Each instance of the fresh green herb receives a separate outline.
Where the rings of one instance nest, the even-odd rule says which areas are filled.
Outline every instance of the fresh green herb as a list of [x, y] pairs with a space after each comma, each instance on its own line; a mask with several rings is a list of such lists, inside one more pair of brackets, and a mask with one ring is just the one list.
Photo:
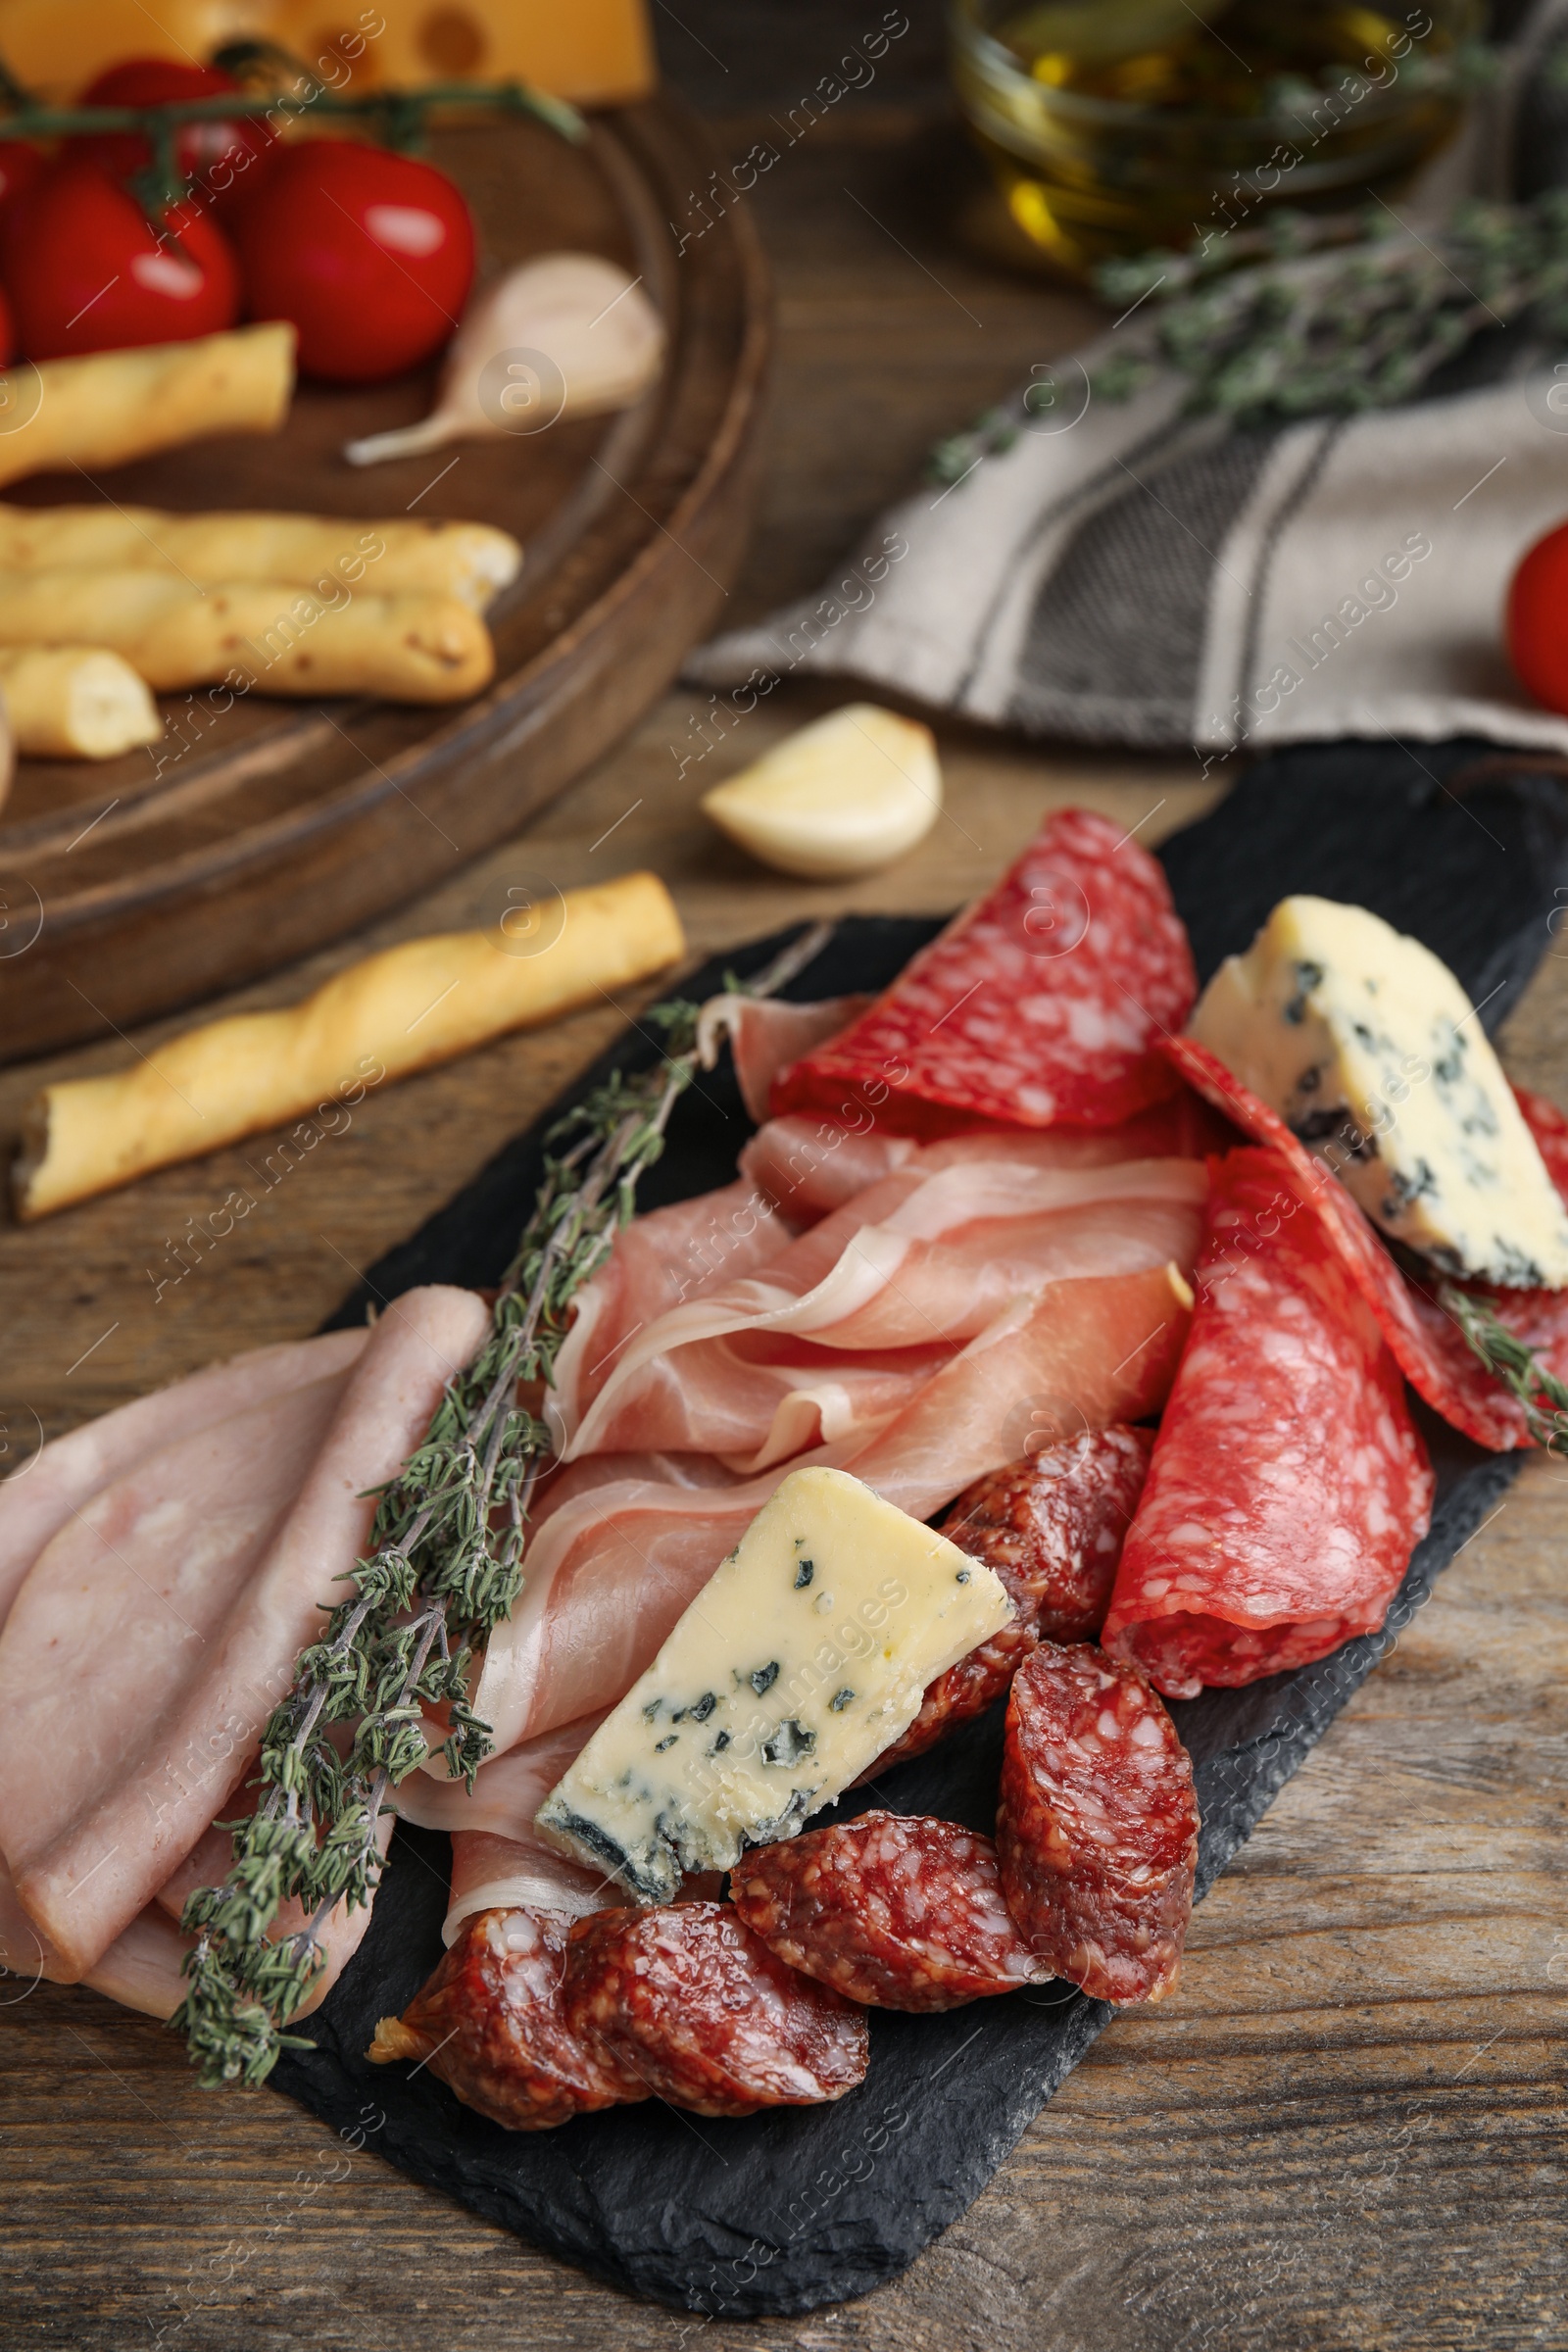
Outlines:
[[1438, 1292], [1439, 1302], [1457, 1324], [1466, 1342], [1490, 1373], [1503, 1382], [1523, 1406], [1529, 1434], [1543, 1448], [1562, 1453], [1568, 1435], [1568, 1386], [1546, 1367], [1533, 1348], [1505, 1327], [1480, 1298], [1446, 1283]]
[[1386, 207], [1355, 215], [1312, 217], [1281, 210], [1256, 227], [1211, 235], [1183, 254], [1165, 253], [1104, 264], [1096, 278], [1099, 292], [1121, 311], [1143, 299], [1150, 308], [1142, 348], [1106, 362], [1094, 375], [1095, 392], [1122, 399], [1167, 366], [1189, 379], [1191, 411], [1223, 414], [1245, 422], [1375, 409], [1406, 400], [1479, 333], [1525, 318], [1549, 346], [1568, 341], [1568, 190], [1551, 189], [1522, 204], [1466, 202], [1427, 240], [1405, 229]]
[[[205, 2084], [265, 2082], [283, 2047], [310, 2046], [285, 2032], [323, 1963], [322, 1931], [335, 1908], [368, 1903], [383, 1866], [377, 1832], [388, 1793], [426, 1757], [424, 1708], [445, 1705], [451, 1732], [440, 1749], [450, 1772], [469, 1785], [491, 1747], [489, 1732], [467, 1703], [475, 1652], [519, 1597], [529, 1497], [552, 1447], [547, 1425], [517, 1402], [518, 1386], [549, 1381], [567, 1331], [572, 1303], [633, 1213], [638, 1181], [662, 1154], [670, 1114], [698, 1070], [696, 1004], [675, 1000], [644, 1017], [663, 1033], [664, 1057], [648, 1073], [612, 1077], [558, 1123], [534, 1211], [495, 1302], [489, 1335], [471, 1365], [448, 1385], [423, 1443], [378, 1497], [369, 1554], [341, 1580], [353, 1588], [296, 1665], [292, 1689], [266, 1725], [254, 1783], [261, 1792], [254, 1814], [231, 1823], [233, 1860], [225, 1883], [191, 1894], [181, 1924], [199, 1938], [185, 1962], [189, 1988], [173, 2019]], [[744, 993], [762, 997], [780, 988], [818, 954], [830, 927], [819, 924], [785, 951]], [[298, 1901], [310, 1915], [300, 1932], [274, 1940], [270, 1933], [287, 1901]], [[329, 1737], [330, 1726], [354, 1724], [345, 1753]]]

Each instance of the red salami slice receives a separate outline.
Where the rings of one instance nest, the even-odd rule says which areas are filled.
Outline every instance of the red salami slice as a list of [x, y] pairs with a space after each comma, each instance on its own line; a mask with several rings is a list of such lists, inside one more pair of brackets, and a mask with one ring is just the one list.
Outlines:
[[999, 1632], [928, 1686], [919, 1712], [902, 1739], [862, 1777], [871, 1778], [930, 1747], [953, 1725], [981, 1713], [1004, 1691], [1019, 1664], [1041, 1639], [1073, 1642], [1099, 1633], [1106, 1612], [1122, 1546], [1147, 1476], [1153, 1433], [1116, 1423], [1047, 1447], [977, 1482], [958, 1496], [939, 1525], [951, 1542], [992, 1566], [1014, 1604], [1014, 1619]]
[[1434, 1483], [1425, 1448], [1407, 1414], [1401, 1378], [1368, 1303], [1319, 1222], [1296, 1200], [1277, 1153], [1245, 1148], [1214, 1163], [1205, 1241], [1195, 1280], [1199, 1297], [1188, 1343], [1160, 1427], [1146, 1488], [1124, 1549], [1102, 1637], [1106, 1650], [1134, 1661], [1165, 1694], [1190, 1697], [1206, 1685], [1236, 1686], [1323, 1656], [1350, 1636], [1377, 1628], [1429, 1522]]
[[1136, 1670], [1087, 1644], [1063, 1648], [1044, 1644], [1020, 1668], [1009, 1696], [997, 1830], [1003, 1889], [1024, 1941], [1042, 1964], [1095, 1997], [1117, 2003], [1158, 2000], [1175, 1984], [1193, 1901], [1199, 1819], [1191, 1763], [1164, 1707]]
[[1047, 1979], [1053, 1972], [1034, 1959], [1019, 1936], [1003, 1894], [996, 1847], [990, 1839], [942, 1820], [878, 1811], [748, 1853], [732, 1877], [732, 1897], [738, 1914], [778, 1957], [858, 2003], [909, 2011], [942, 2010]]
[[1091, 810], [1057, 812], [997, 887], [915, 957], [887, 992], [840, 1037], [808, 1054], [783, 1073], [771, 1092], [773, 1113], [812, 1110], [858, 1125], [868, 1113], [899, 1132], [929, 1132], [933, 1112], [1027, 1127], [1115, 1125], [1173, 1093], [1171, 1071], [1151, 1050], [1162, 1031], [1179, 1028], [1196, 998], [1196, 977], [1186, 937], [1159, 865], [1126, 831]]
[[578, 2115], [650, 2095], [606, 2070], [578, 2041], [565, 2020], [563, 1996], [569, 1916], [557, 1912], [490, 1910], [472, 1917], [401, 2021], [408, 2036], [398, 2055], [419, 2055], [465, 2103], [512, 2131], [550, 2129]]
[[[1452, 1322], [1435, 1303], [1436, 1276], [1427, 1290], [1404, 1278], [1358, 1204], [1323, 1162], [1308, 1152], [1276, 1113], [1247, 1088], [1206, 1049], [1188, 1037], [1168, 1039], [1161, 1050], [1185, 1078], [1249, 1136], [1278, 1155], [1283, 1186], [1312, 1210], [1370, 1306], [1404, 1376], [1434, 1409], [1476, 1442], [1494, 1450], [1511, 1450], [1530, 1442], [1522, 1408], [1481, 1365]], [[1511, 1327], [1520, 1302], [1562, 1295], [1511, 1293], [1496, 1300], [1496, 1311]], [[1537, 1323], [1551, 1317], [1537, 1304]], [[1568, 1306], [1559, 1310], [1568, 1324]]]
[[743, 1924], [729, 1904], [686, 1902], [653, 1910], [614, 1909], [591, 1915], [572, 1925], [564, 2010], [571, 2032], [630, 2099], [654, 2095], [700, 2114], [737, 2117], [770, 2106], [810, 2104], [838, 2099], [863, 2080], [869, 2058], [864, 2018], [836, 1992], [794, 1972]]

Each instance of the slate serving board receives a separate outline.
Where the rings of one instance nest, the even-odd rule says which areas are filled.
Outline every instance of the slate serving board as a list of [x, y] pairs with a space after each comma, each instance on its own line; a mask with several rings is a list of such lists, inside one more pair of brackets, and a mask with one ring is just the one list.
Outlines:
[[[380, 2016], [401, 2011], [439, 1957], [449, 1853], [445, 1838], [400, 1827], [366, 1944], [310, 2028], [317, 2047], [281, 2061], [273, 2084], [413, 2175], [617, 2286], [678, 2308], [736, 2318], [796, 2313], [861, 2293], [892, 2278], [967, 2206], [1113, 2013], [1065, 1985], [1045, 1986], [930, 2018], [872, 2012], [868, 2079], [842, 2103], [731, 2122], [690, 2117], [656, 2103], [586, 2118], [549, 2134], [510, 2134], [467, 2110], [428, 2071], [371, 2068], [361, 2056]], [[1494, 1028], [1547, 950], [1568, 868], [1568, 797], [1553, 777], [1472, 773], [1489, 747], [1459, 743], [1405, 752], [1395, 746], [1302, 747], [1259, 764], [1215, 813], [1167, 842], [1162, 855], [1203, 976], [1250, 936], [1277, 898], [1298, 889], [1364, 903], [1419, 936], [1455, 968]], [[1198, 1890], [1203, 1892], [1508, 1485], [1515, 1463], [1485, 1453], [1422, 1412], [1439, 1476], [1438, 1509], [1383, 1629], [1311, 1667], [1234, 1691], [1212, 1690], [1172, 1710], [1195, 1760], [1202, 1817]], [[547, 1120], [507, 1148], [457, 1200], [379, 1264], [333, 1323], [361, 1322], [366, 1304], [430, 1279], [481, 1285], [496, 1279], [532, 1201]], [[1002, 1728], [1001, 1707], [840, 1808], [875, 1803], [992, 1827]], [[645, 1206], [728, 1182], [749, 1125], [727, 1067], [683, 1099], [665, 1158], [644, 1187]], [[850, 917], [790, 993], [802, 998], [883, 986], [937, 927], [928, 921]], [[757, 970], [780, 943], [771, 939], [714, 961], [688, 984], [693, 995], [719, 987], [724, 969]], [[653, 1061], [657, 1044], [634, 1028], [581, 1083]]]

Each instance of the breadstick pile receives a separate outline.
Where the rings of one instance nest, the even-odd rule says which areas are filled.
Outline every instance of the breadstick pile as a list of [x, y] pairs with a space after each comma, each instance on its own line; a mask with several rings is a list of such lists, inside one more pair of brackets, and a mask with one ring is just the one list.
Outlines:
[[[355, 520], [270, 513], [176, 514], [111, 503], [32, 509], [0, 506], [0, 686], [18, 752], [39, 758], [105, 759], [159, 740], [163, 729], [150, 695], [220, 686], [234, 694], [310, 698], [369, 695], [417, 704], [451, 703], [479, 694], [495, 674], [494, 647], [482, 613], [520, 569], [523, 552], [508, 533], [484, 524]], [[97, 354], [0, 372], [0, 486], [33, 471], [74, 466], [86, 474], [208, 434], [276, 432], [286, 416], [294, 382], [293, 329], [271, 323], [177, 345]]]

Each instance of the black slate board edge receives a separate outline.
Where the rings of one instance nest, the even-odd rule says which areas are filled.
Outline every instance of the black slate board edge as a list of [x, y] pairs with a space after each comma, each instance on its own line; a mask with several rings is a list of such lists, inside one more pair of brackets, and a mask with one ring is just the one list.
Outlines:
[[[971, 2201], [1114, 2013], [1066, 1987], [1048, 1987], [926, 2019], [871, 2013], [872, 2066], [865, 2084], [837, 2105], [719, 2124], [653, 2106], [613, 2111], [542, 2135], [508, 2134], [463, 2108], [430, 2075], [372, 2068], [362, 2058], [377, 2017], [402, 2009], [435, 1961], [446, 1901], [447, 1841], [401, 1826], [365, 1945], [310, 2029], [318, 2046], [281, 2061], [273, 2084], [421, 2180], [613, 2285], [677, 2308], [734, 2318], [789, 2315], [863, 2293], [894, 2277]], [[1535, 969], [1568, 866], [1568, 803], [1546, 778], [1488, 781], [1462, 804], [1443, 784], [1482, 746], [1301, 747], [1254, 769], [1220, 809], [1166, 844], [1163, 856], [1203, 974], [1291, 888], [1367, 903], [1443, 954], [1477, 1000], [1501, 987], [1483, 1016], [1490, 1029]], [[1206, 1889], [1507, 1488], [1518, 1462], [1485, 1453], [1423, 1414], [1440, 1480], [1438, 1508], [1383, 1628], [1313, 1666], [1234, 1691], [1210, 1690], [1172, 1709], [1194, 1757], [1202, 1811], [1199, 1891]], [[382, 1260], [332, 1320], [339, 1327], [418, 1281], [494, 1281], [532, 1198], [548, 1117], [498, 1157], [414, 1239]], [[1001, 1733], [1000, 1707], [878, 1785], [872, 1800], [990, 1827]], [[644, 1185], [645, 1206], [727, 1182], [748, 1124], [726, 1068], [684, 1099], [666, 1158]], [[787, 992], [802, 999], [882, 984], [938, 926], [915, 919], [848, 918], [821, 958]], [[761, 965], [800, 926], [716, 960], [685, 984], [695, 995]], [[570, 1090], [569, 1101], [616, 1067], [648, 1066], [658, 1046], [635, 1027]], [[1503, 867], [1471, 835], [1493, 841]]]

